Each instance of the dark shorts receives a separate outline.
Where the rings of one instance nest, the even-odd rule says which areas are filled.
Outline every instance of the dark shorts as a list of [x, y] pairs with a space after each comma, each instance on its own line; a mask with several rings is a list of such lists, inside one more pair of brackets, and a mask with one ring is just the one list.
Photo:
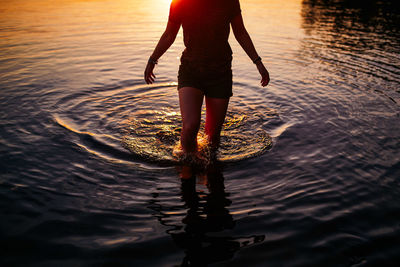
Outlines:
[[178, 74], [178, 90], [183, 87], [193, 87], [199, 89], [204, 92], [204, 95], [208, 97], [219, 98], [229, 98], [233, 95], [232, 92], [232, 74], [231, 63], [230, 61], [218, 64], [209, 64], [196, 62], [182, 59]]

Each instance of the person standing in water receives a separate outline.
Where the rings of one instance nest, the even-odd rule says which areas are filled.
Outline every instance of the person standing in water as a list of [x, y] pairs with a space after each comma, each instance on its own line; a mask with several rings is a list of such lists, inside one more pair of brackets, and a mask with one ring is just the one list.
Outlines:
[[159, 59], [173, 43], [180, 28], [182, 25], [185, 49], [182, 54], [178, 75], [178, 89], [180, 109], [182, 118], [181, 145], [184, 155], [195, 156], [197, 151], [197, 135], [200, 127], [201, 117], [201, 108], [205, 97], [206, 109], [205, 133], [211, 148], [216, 150], [219, 144], [221, 128], [224, 122], [229, 101], [232, 94], [232, 72], [231, 68], [232, 56], [232, 51], [228, 41], [231, 25], [235, 38], [256, 66], [261, 76], [261, 86], [266, 86], [269, 82], [269, 74], [256, 50], [243, 22], [239, 0], [172, 0], [170, 7], [169, 19], [166, 28], [148, 61], [144, 74], [144, 78], [147, 84], [153, 83], [155, 79], [153, 71]]

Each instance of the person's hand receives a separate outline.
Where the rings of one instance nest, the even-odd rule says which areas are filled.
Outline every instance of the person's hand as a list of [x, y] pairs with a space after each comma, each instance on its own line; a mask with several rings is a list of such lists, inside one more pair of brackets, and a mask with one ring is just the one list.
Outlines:
[[154, 81], [156, 77], [153, 72], [155, 65], [154, 63], [148, 62], [144, 73], [144, 78], [147, 84], [152, 84]]
[[263, 63], [260, 60], [256, 65], [259, 72], [261, 76], [261, 84], [263, 87], [267, 86], [270, 80], [269, 74]]

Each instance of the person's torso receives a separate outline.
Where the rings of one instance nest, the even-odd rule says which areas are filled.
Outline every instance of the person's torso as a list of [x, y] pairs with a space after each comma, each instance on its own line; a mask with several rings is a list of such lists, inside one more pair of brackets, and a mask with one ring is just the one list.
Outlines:
[[232, 51], [229, 45], [228, 40], [230, 30], [231, 8], [228, 0], [182, 0], [182, 6], [181, 12], [182, 18], [182, 24], [184, 35], [185, 50], [183, 56], [185, 59], [189, 59], [201, 61], [230, 61], [232, 57]]

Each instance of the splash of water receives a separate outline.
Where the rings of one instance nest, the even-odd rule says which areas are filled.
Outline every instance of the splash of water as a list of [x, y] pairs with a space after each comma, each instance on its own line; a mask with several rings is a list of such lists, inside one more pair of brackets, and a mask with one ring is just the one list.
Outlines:
[[[145, 111], [140, 114], [136, 114], [135, 118], [131, 118], [128, 123], [128, 128], [124, 136], [123, 141], [124, 147], [134, 154], [146, 160], [158, 162], [177, 162], [183, 160], [181, 149], [179, 142], [181, 127], [181, 118], [179, 113], [166, 109], [155, 111]], [[266, 120], [263, 116], [256, 114], [249, 115], [241, 111], [229, 111], [226, 118], [221, 134], [221, 145], [217, 152], [216, 157], [219, 161], [230, 162], [237, 161], [258, 156], [266, 152], [272, 145], [272, 139], [262, 128], [262, 123]], [[197, 157], [202, 161], [207, 162], [213, 156], [204, 133], [204, 122], [202, 122], [198, 136], [198, 150]]]

